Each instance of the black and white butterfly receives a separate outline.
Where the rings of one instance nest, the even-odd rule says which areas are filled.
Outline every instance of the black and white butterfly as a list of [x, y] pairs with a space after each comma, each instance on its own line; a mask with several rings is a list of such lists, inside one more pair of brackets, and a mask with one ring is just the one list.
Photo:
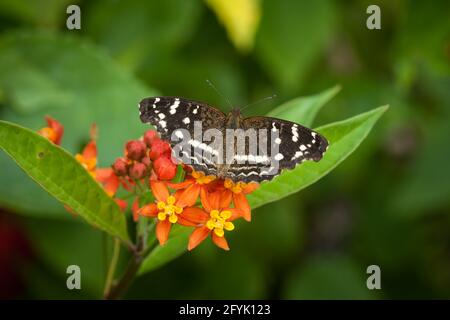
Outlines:
[[[182, 138], [189, 134], [188, 142], [180, 149], [187, 155], [188, 163], [194, 170], [203, 172], [207, 175], [214, 175], [221, 178], [227, 178], [235, 182], [240, 181], [245, 182], [270, 180], [281, 173], [282, 169], [292, 169], [298, 164], [306, 160], [320, 161], [328, 146], [328, 141], [320, 134], [296, 123], [275, 118], [259, 116], [243, 118], [239, 109], [233, 109], [230, 113], [226, 114], [208, 104], [178, 97], [152, 97], [143, 99], [139, 104], [140, 116], [141, 121], [155, 126], [162, 139], [168, 141], [173, 148], [180, 142], [173, 140], [174, 136]], [[239, 159], [240, 161], [223, 162], [215, 161], [212, 156], [225, 149], [222, 145], [213, 143], [207, 144], [194, 137], [194, 124], [201, 122], [202, 130], [215, 129], [226, 135], [227, 129], [252, 129], [257, 131], [264, 130], [270, 133], [272, 138], [262, 142], [267, 144], [266, 152], [258, 146], [258, 150], [255, 154], [255, 148], [248, 140], [244, 140], [244, 155], [233, 148], [235, 154], [230, 159]], [[273, 154], [268, 154], [267, 150], [271, 150], [275, 146], [278, 150]], [[269, 160], [276, 160], [277, 166], [273, 166]], [[193, 147], [193, 151], [186, 148]]]

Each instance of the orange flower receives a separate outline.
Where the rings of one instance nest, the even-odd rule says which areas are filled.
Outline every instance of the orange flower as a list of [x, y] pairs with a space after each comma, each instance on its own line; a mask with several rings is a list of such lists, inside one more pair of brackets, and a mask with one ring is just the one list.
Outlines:
[[232, 221], [242, 216], [243, 212], [236, 208], [224, 208], [220, 205], [224, 201], [220, 199], [220, 195], [217, 192], [202, 198], [203, 210], [198, 208], [187, 208], [185, 215], [186, 218], [197, 224], [197, 228], [192, 233], [189, 238], [188, 250], [192, 250], [202, 242], [210, 234], [213, 241], [217, 246], [225, 250], [229, 250], [228, 244], [224, 236], [225, 231], [232, 231], [234, 228]]
[[235, 208], [242, 210], [244, 219], [251, 222], [251, 209], [247, 199], [246, 195], [251, 193], [259, 187], [259, 184], [254, 182], [249, 183], [239, 182], [235, 183], [226, 178], [223, 184], [224, 188], [221, 196], [226, 199], [232, 199]]
[[156, 235], [161, 245], [165, 244], [168, 238], [172, 224], [177, 223], [186, 226], [193, 226], [197, 225], [190, 220], [196, 217], [189, 215], [187, 219], [183, 211], [187, 210], [185, 203], [179, 203], [180, 196], [180, 192], [177, 192], [173, 195], [171, 195], [165, 183], [160, 181], [152, 180], [150, 183], [151, 190], [156, 199], [156, 203], [143, 206], [138, 212], [140, 215], [148, 217], [156, 217], [158, 220], [156, 227]]
[[81, 154], [79, 153], [75, 155], [76, 160], [78, 160], [83, 167], [95, 178], [96, 177], [97, 155], [97, 148], [96, 143], [97, 129], [94, 123], [91, 127], [90, 133], [91, 141], [86, 145]]
[[86, 146], [83, 150], [81, 154], [79, 153], [75, 155], [76, 160], [78, 160], [83, 167], [95, 178], [95, 171], [97, 163], [97, 152], [96, 141], [92, 139]]
[[216, 179], [215, 176], [211, 175], [206, 176], [203, 172], [192, 171], [186, 178], [184, 182], [178, 183], [167, 183], [168, 186], [176, 190], [185, 189], [181, 192], [179, 202], [185, 206], [192, 206], [197, 202], [198, 197], [206, 194], [206, 186]]
[[43, 128], [38, 131], [39, 134], [53, 142], [54, 144], [59, 145], [60, 145], [61, 141], [64, 131], [64, 127], [58, 121], [54, 119], [49, 116], [46, 116], [45, 118], [47, 122], [48, 126]]
[[119, 187], [120, 183], [119, 179], [115, 173], [112, 168], [99, 168], [95, 169], [95, 177], [98, 182], [101, 183], [104, 189], [109, 196], [112, 197], [115, 195]]

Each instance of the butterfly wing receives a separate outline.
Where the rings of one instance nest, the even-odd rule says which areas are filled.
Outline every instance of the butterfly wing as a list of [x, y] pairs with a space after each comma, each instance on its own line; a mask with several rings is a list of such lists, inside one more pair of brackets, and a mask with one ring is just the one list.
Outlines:
[[[267, 131], [267, 144], [266, 149], [273, 162], [277, 160], [278, 166], [274, 167], [272, 165], [268, 168], [267, 163], [255, 161], [242, 164], [232, 164], [227, 172], [234, 181], [241, 181], [248, 182], [253, 181], [260, 182], [266, 180], [270, 180], [280, 174], [283, 169], [293, 169], [297, 164], [307, 160], [320, 161], [328, 146], [328, 141], [320, 134], [310, 129], [293, 122], [274, 118], [257, 116], [243, 119], [242, 126], [245, 130], [251, 128], [257, 130], [263, 129]], [[272, 150], [277, 150], [273, 155]]]
[[[189, 161], [182, 161], [192, 166], [195, 170], [213, 174], [217, 172], [216, 164], [207, 160], [211, 158], [204, 154], [212, 150], [200, 141], [195, 140], [194, 126], [196, 122], [201, 122], [201, 133], [211, 128], [222, 129], [225, 123], [226, 115], [221, 111], [205, 103], [177, 97], [151, 97], [143, 99], [139, 104], [140, 116], [141, 121], [155, 126], [162, 139], [167, 141], [171, 144], [172, 148], [177, 145], [181, 148], [180, 152], [184, 152]], [[178, 144], [180, 142], [173, 139], [173, 135], [178, 133], [179, 129], [184, 129], [188, 131], [191, 138], [189, 143], [192, 148], [183, 147]]]

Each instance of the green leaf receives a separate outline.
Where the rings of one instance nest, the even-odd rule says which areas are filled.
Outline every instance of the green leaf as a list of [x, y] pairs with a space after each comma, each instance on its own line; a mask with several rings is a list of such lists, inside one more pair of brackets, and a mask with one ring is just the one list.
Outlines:
[[61, 202], [71, 208], [89, 223], [119, 238], [125, 242], [129, 242], [126, 227], [125, 217], [117, 205], [104, 191], [101, 187], [83, 167], [69, 153], [33, 131], [5, 121], [0, 121], [0, 148], [6, 152], [23, 170], [45, 190]]
[[370, 111], [356, 116], [346, 120], [330, 124], [316, 129], [328, 139], [330, 144], [328, 149], [323, 158], [320, 162], [306, 162], [289, 171], [284, 172], [273, 180], [262, 184], [256, 191], [247, 196], [252, 208], [256, 208], [270, 202], [276, 201], [291, 194], [299, 191], [315, 182], [328, 173], [352, 153], [360, 144], [365, 138], [381, 115], [387, 110], [388, 106], [383, 106]]
[[143, 62], [147, 61], [151, 64], [157, 64], [162, 59], [187, 42], [196, 29], [196, 25], [200, 21], [201, 3], [197, 1], [171, 0], [161, 1], [150, 1], [131, 0], [127, 1], [95, 1], [86, 13], [86, 30], [98, 43], [107, 48], [112, 55], [121, 63], [133, 69], [137, 69]]
[[293, 92], [299, 88], [309, 69], [325, 50], [333, 30], [335, 18], [335, 9], [332, 1], [309, 1], [287, 0], [282, 1], [272, 0], [263, 1], [263, 12], [260, 27], [256, 39], [256, 54], [269, 75], [287, 92]]
[[138, 273], [139, 275], [153, 270], [172, 260], [176, 258], [182, 254], [187, 250], [188, 238], [191, 232], [193, 231], [192, 228], [188, 228], [177, 225], [173, 225], [168, 241], [162, 246], [159, 245], [153, 249], [143, 262], [140, 269]]
[[323, 106], [325, 104], [330, 100], [341, 90], [341, 86], [334, 86], [334, 87], [315, 95], [304, 97], [300, 97], [289, 101], [281, 105], [268, 113], [268, 116], [279, 118], [299, 123], [310, 128], [317, 114]]
[[314, 257], [304, 262], [301, 268], [295, 268], [291, 274], [287, 277], [284, 290], [283, 297], [287, 299], [366, 299], [375, 298], [377, 294], [367, 289], [366, 284], [366, 279], [367, 275], [364, 269], [355, 261], [350, 258], [343, 256], [328, 256], [324, 255]]
[[[130, 139], [139, 138], [148, 127], [140, 122], [137, 111], [137, 103], [144, 97], [157, 94], [121, 68], [98, 48], [79, 38], [73, 37], [67, 33], [63, 35], [44, 32], [13, 32], [0, 38], [0, 91], [3, 96], [0, 112], [0, 118], [36, 130], [46, 126], [44, 115], [50, 115], [62, 123], [66, 130], [61, 144], [73, 154], [79, 151], [89, 138], [89, 128], [95, 122], [99, 130], [98, 147], [99, 153], [98, 160], [101, 167], [109, 165], [123, 153], [124, 143]], [[61, 205], [36, 185], [1, 152], [0, 157], [0, 181], [9, 181], [0, 185], [0, 202], [3, 207], [11, 208], [14, 212], [42, 217], [67, 218]]]

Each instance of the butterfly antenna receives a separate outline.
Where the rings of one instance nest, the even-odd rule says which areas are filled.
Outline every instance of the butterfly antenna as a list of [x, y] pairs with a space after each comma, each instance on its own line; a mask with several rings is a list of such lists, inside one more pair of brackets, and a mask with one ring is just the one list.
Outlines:
[[276, 98], [278, 96], [275, 94], [271, 95], [273, 96], [269, 96], [256, 101], [249, 104], [245, 106], [240, 109], [242, 111], [247, 108], [251, 106], [255, 105], [262, 102]]
[[229, 100], [223, 95], [221, 93], [214, 85], [209, 79], [206, 79], [207, 84], [212, 87], [217, 94], [224, 100], [225, 100], [231, 109], [233, 109], [233, 107]]

